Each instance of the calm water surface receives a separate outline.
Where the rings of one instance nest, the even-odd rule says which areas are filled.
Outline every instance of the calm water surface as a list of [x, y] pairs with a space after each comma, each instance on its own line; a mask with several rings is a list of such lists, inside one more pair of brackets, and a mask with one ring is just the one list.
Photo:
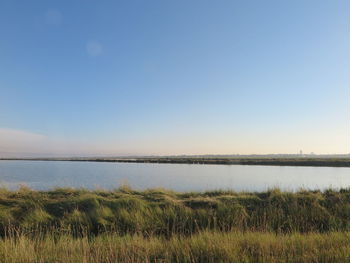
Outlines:
[[81, 162], [46, 161], [0, 161], [0, 184], [12, 189], [17, 188], [19, 184], [24, 184], [34, 189], [51, 189], [55, 187], [68, 187], [101, 188], [111, 189], [116, 188], [122, 184], [127, 184], [136, 189], [143, 189], [160, 187], [180, 191], [225, 189], [259, 191], [274, 187], [278, 187], [287, 190], [296, 190], [301, 188], [316, 189], [350, 187], [350, 168], [312, 167], [262, 166], [227, 165], [165, 164], [121, 163]]

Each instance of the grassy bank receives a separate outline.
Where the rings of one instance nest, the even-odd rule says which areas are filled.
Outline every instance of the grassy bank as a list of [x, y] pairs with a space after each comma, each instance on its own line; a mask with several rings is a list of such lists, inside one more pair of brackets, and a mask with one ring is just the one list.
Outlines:
[[25, 187], [16, 191], [0, 190], [0, 235], [4, 236], [8, 228], [28, 231], [28, 229], [40, 227], [41, 230], [56, 228], [77, 234], [86, 233], [96, 235], [106, 232], [112, 232], [120, 235], [131, 234], [140, 234], [146, 236], [164, 236], [169, 237], [175, 234], [188, 235], [203, 231], [258, 231], [280, 233], [345, 231], [350, 230], [350, 189], [319, 191], [300, 191], [295, 193], [285, 192], [275, 189], [270, 191], [257, 193], [222, 191], [178, 193], [165, 190], [158, 190], [136, 191], [126, 187], [111, 191], [98, 190], [94, 191], [71, 189], [59, 189], [48, 191], [33, 191]]
[[17, 191], [10, 191], [3, 188], [0, 192], [0, 262], [350, 262], [350, 189], [319, 191], [282, 192], [277, 189], [257, 193], [225, 191], [197, 192], [180, 193], [159, 189], [143, 191], [136, 191], [124, 186], [114, 191], [74, 189], [57, 189], [49, 191], [36, 191], [23, 187]]

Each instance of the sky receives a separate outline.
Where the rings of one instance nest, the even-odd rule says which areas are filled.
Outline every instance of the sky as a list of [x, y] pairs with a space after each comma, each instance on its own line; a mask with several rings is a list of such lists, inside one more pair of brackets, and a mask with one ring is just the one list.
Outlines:
[[350, 73], [350, 1], [336, 1], [303, 0], [284, 1], [276, 0], [217, 0], [130, 0], [126, 1], [66, 0], [36, 0], [32, 1], [2, 0], [0, 4], [0, 156], [27, 156], [154, 155], [192, 154], [256, 154], [309, 152], [322, 153], [350, 153]]

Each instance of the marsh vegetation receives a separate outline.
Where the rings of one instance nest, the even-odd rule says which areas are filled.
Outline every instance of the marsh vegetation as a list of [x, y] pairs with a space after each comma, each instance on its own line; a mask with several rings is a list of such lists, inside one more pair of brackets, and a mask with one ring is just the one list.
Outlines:
[[319, 167], [350, 167], [350, 155], [338, 155], [312, 156], [314, 155], [299, 156], [291, 155], [287, 157], [283, 156], [262, 156], [256, 155], [239, 157], [241, 156], [224, 156], [178, 156], [168, 157], [164, 156], [156, 157], [137, 157], [133, 158], [123, 157], [102, 157], [64, 158], [0, 158], [0, 160], [19, 160], [42, 161], [74, 161], [97, 162], [108, 162], [131, 163], [152, 163], [185, 164], [206, 164], [229, 165], [257, 165], [280, 166], [296, 166]]
[[23, 187], [14, 192], [2, 188], [0, 195], [0, 262], [331, 262], [345, 262], [350, 260], [350, 189], [318, 191], [283, 192], [278, 189], [262, 192], [240, 192], [226, 191], [192, 192], [181, 193], [160, 189], [137, 191], [125, 186], [113, 191], [76, 189], [61, 188], [49, 191], [36, 191]]
[[261, 262], [272, 263], [303, 262], [312, 263], [321, 262], [344, 263], [350, 261], [350, 236], [348, 232], [342, 233], [338, 232], [301, 234], [297, 233], [286, 235], [276, 235], [271, 233], [255, 232], [230, 232], [226, 233], [214, 232], [203, 232], [189, 236], [174, 236], [168, 239], [158, 236], [145, 237], [138, 235], [131, 235], [121, 236], [113, 234], [103, 234], [92, 238], [86, 237], [73, 238], [69, 235], [48, 235], [44, 237], [23, 235], [5, 238], [0, 240], [0, 263], [35, 263], [39, 262], [52, 263], [77, 263], [82, 262], [87, 263], [122, 263], [179, 262], [183, 263], [202, 262], [224, 262], [230, 263], [234, 262], [257, 263]]

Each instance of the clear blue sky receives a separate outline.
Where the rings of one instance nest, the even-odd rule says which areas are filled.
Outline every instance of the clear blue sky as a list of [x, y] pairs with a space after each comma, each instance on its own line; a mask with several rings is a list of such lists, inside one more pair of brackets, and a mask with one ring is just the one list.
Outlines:
[[349, 99], [350, 95], [350, 2], [309, 0], [275, 1], [144, 0], [112, 1], [80, 0], [43, 1], [1, 0], [0, 5], [0, 152], [47, 154], [187, 154], [210, 153], [295, 153], [301, 149], [305, 152], [328, 153], [350, 153]]

